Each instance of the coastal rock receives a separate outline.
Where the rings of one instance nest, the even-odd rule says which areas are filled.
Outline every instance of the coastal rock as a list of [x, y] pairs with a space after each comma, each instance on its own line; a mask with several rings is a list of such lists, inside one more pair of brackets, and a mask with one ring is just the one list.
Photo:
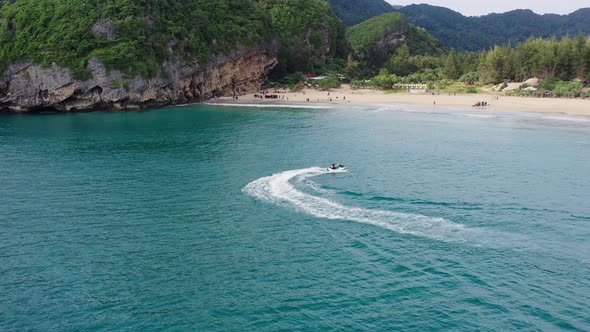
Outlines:
[[115, 32], [114, 24], [109, 20], [102, 20], [97, 22], [92, 25], [91, 30], [95, 35], [104, 37], [105, 39], [110, 40], [115, 40], [116, 37]]
[[405, 41], [407, 36], [407, 31], [405, 27], [401, 27], [403, 28], [399, 31], [385, 35], [377, 44], [377, 48], [383, 49], [398, 45], [401, 42]]
[[268, 73], [277, 63], [277, 43], [270, 43], [250, 48], [240, 47], [229, 54], [215, 56], [207, 64], [189, 63], [176, 59], [171, 51], [169, 59], [160, 66], [159, 73], [155, 78], [146, 78], [139, 76], [129, 79], [117, 70], [108, 70], [98, 58], [91, 58], [88, 63], [88, 68], [92, 75], [91, 79], [83, 81], [74, 79], [71, 70], [54, 64], [48, 68], [44, 68], [34, 63], [23, 63], [10, 65], [0, 80], [0, 111], [7, 112], [62, 111], [60, 112], [103, 110], [112, 111], [137, 109], [202, 101], [219, 96], [229, 96], [259, 89]]

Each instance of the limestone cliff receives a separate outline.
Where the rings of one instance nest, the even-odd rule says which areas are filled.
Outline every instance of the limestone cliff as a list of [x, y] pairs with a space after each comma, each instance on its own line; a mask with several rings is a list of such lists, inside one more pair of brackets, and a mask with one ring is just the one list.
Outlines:
[[10, 65], [0, 80], [0, 112], [21, 112], [58, 111], [62, 112], [104, 110], [108, 111], [129, 110], [202, 101], [218, 96], [229, 96], [233, 94], [259, 89], [269, 71], [277, 64], [277, 44], [272, 43], [250, 48], [239, 48], [228, 55], [215, 56], [205, 66], [198, 63], [186, 63], [171, 56], [160, 68], [159, 73], [155, 78], [147, 79], [142, 77], [126, 78], [119, 70], [109, 70], [96, 58], [92, 58], [87, 65], [93, 77], [85, 81], [75, 80], [70, 69], [54, 65], [46, 69], [34, 63], [23, 63]]

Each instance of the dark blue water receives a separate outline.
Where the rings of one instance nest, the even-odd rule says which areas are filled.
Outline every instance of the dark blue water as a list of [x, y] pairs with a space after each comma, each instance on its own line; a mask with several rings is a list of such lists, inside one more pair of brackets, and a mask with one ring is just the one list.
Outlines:
[[[188, 330], [211, 331], [252, 330], [322, 330], [421, 331], [590, 330], [590, 122], [586, 119], [526, 114], [488, 113], [396, 107], [257, 108], [201, 105], [134, 113], [104, 113], [28, 116], [0, 116], [0, 330]], [[324, 168], [335, 161], [348, 165], [349, 173], [326, 174]]]

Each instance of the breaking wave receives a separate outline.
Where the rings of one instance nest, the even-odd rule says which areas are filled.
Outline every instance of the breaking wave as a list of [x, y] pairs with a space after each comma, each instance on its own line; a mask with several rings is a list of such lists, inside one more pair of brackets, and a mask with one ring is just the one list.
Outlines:
[[325, 105], [311, 104], [307, 105], [295, 104], [263, 103], [229, 103], [213, 102], [211, 103], [204, 103], [205, 105], [216, 106], [236, 107], [255, 108], [280, 108], [303, 109], [332, 109], [337, 107], [335, 106]]

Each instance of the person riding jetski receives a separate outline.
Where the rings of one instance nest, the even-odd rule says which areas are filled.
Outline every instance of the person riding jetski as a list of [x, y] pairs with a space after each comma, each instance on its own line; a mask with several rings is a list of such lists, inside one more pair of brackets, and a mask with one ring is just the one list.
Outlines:
[[343, 165], [334, 163], [326, 170], [331, 171], [345, 171], [347, 168]]

